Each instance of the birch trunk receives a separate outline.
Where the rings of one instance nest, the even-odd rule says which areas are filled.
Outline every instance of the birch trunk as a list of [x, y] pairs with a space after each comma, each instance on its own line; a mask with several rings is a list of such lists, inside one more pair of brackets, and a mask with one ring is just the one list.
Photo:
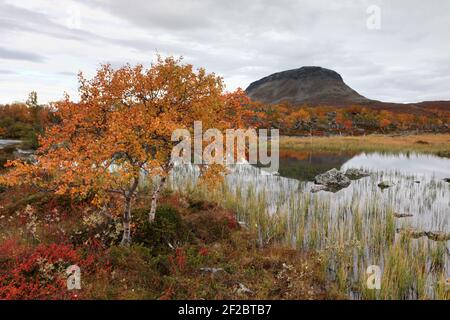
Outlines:
[[161, 191], [166, 181], [166, 176], [162, 177], [160, 181], [157, 185], [155, 190], [153, 192], [151, 200], [151, 207], [150, 209], [148, 218], [150, 223], [154, 221], [157, 207], [157, 202]]
[[127, 197], [123, 214], [123, 236], [121, 241], [121, 245], [125, 246], [129, 246], [131, 243], [131, 229], [130, 225], [131, 219], [131, 197]]
[[123, 215], [123, 234], [121, 242], [121, 245], [128, 246], [131, 244], [131, 207], [134, 196], [139, 183], [139, 177], [136, 177], [133, 182], [128, 192], [124, 194], [125, 198], [125, 203]]

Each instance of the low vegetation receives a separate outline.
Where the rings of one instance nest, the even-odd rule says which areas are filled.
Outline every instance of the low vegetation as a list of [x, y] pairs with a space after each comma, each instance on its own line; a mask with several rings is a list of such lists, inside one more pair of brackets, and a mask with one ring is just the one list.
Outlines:
[[382, 109], [373, 109], [358, 105], [338, 108], [327, 106], [297, 106], [286, 103], [272, 105], [265, 105], [259, 104], [255, 107], [260, 113], [260, 122], [266, 127], [268, 126], [280, 129], [281, 133], [287, 135], [302, 136], [355, 135], [363, 135], [372, 133], [387, 134], [402, 132], [419, 132], [448, 133], [450, 129], [450, 111], [443, 109], [438, 109], [428, 108], [427, 113], [415, 114], [412, 109], [410, 113], [401, 112], [403, 111], [394, 112]]
[[[134, 243], [131, 247], [120, 246], [120, 222], [106, 216], [83, 203], [74, 201], [69, 198], [27, 191], [11, 189], [0, 194], [0, 201], [4, 204], [0, 209], [0, 299], [323, 299], [343, 297], [338, 294], [335, 288], [324, 283], [320, 258], [313, 253], [301, 252], [282, 246], [259, 248], [256, 235], [240, 226], [236, 220], [234, 212], [222, 208], [216, 204], [190, 199], [177, 194], [165, 192], [154, 222], [149, 223], [145, 216], [151, 199], [142, 199], [133, 212], [139, 222], [133, 231]], [[67, 291], [65, 269], [73, 263], [81, 267], [82, 290]]]
[[44, 132], [44, 128], [49, 125], [52, 120], [52, 116], [53, 112], [49, 106], [38, 104], [37, 96], [37, 92], [31, 92], [26, 102], [27, 103], [15, 103], [7, 105], [0, 105], [0, 139], [5, 139], [22, 140], [22, 147], [26, 149], [36, 149], [38, 146], [38, 136]]
[[280, 138], [280, 148], [288, 150], [307, 151], [345, 152], [392, 152], [400, 153], [413, 152], [428, 153], [443, 156], [450, 156], [450, 134], [411, 134], [409, 135], [370, 135], [357, 137], [347, 136], [317, 137], [291, 137], [285, 136]]

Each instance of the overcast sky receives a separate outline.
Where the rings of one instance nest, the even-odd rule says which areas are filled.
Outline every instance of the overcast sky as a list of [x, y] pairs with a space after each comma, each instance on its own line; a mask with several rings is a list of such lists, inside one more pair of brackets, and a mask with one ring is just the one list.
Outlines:
[[[25, 100], [29, 91], [37, 90], [40, 102], [59, 100], [66, 91], [75, 99], [77, 95], [77, 72], [82, 71], [91, 77], [101, 63], [108, 62], [116, 66], [140, 63], [149, 64], [157, 52], [163, 55], [183, 56], [187, 62], [223, 76], [229, 91], [239, 87], [246, 88], [251, 82], [275, 72], [312, 65], [333, 69], [342, 75], [346, 83], [365, 97], [379, 100], [397, 102], [411, 102], [427, 100], [450, 100], [450, 1], [446, 0], [339, 0], [226, 0], [45, 0], [0, 0], [0, 103]], [[378, 29], [376, 11], [368, 8], [374, 5], [380, 8], [380, 24]]]

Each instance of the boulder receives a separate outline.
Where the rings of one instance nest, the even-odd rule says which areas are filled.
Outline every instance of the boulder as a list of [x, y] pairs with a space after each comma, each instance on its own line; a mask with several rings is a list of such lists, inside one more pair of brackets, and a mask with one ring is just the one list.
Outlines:
[[200, 268], [200, 271], [208, 273], [215, 274], [218, 272], [222, 272], [225, 270], [222, 268], [217, 268], [203, 267], [205, 268]]
[[366, 172], [360, 169], [352, 168], [346, 169], [345, 176], [351, 180], [357, 180], [370, 175]]
[[448, 234], [444, 232], [440, 231], [427, 231], [429, 232], [425, 232], [426, 236], [430, 239], [434, 241], [446, 241], [450, 240], [450, 233]]
[[327, 191], [337, 191], [344, 188], [348, 187], [351, 183], [350, 179], [343, 173], [334, 168], [330, 170], [315, 177], [314, 181], [316, 184], [325, 186]]
[[407, 237], [407, 238], [418, 239], [422, 237], [427, 236], [426, 233], [427, 232], [415, 230], [411, 228], [407, 228], [403, 229], [404, 228], [399, 228], [398, 230], [397, 228], [397, 233], [398, 233]]
[[253, 295], [254, 293], [254, 292], [243, 284], [241, 283], [236, 284], [239, 286], [239, 287], [235, 289], [235, 292], [242, 295], [242, 294]]
[[450, 178], [445, 178], [442, 180], [448, 183], [450, 183]]
[[314, 193], [316, 193], [322, 191], [326, 191], [327, 189], [327, 187], [323, 185], [313, 185], [311, 188], [311, 192]]
[[450, 233], [448, 233], [440, 231], [421, 231], [415, 230], [411, 228], [407, 228], [405, 229], [397, 229], [397, 232], [404, 235], [409, 238], [416, 239], [423, 237], [426, 237], [431, 240], [439, 242], [440, 241], [444, 242], [450, 240]]
[[394, 217], [396, 218], [400, 218], [413, 217], [413, 214], [403, 213], [394, 213]]
[[389, 188], [395, 185], [393, 184], [395, 183], [388, 181], [383, 181], [379, 183], [378, 186], [379, 188], [384, 189]]

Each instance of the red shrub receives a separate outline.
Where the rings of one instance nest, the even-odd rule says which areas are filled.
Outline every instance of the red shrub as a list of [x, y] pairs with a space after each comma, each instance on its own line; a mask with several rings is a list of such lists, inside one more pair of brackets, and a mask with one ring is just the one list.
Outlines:
[[232, 230], [233, 230], [237, 229], [239, 225], [236, 219], [233, 215], [229, 214], [227, 215], [226, 216], [227, 224], [229, 229]]
[[209, 252], [209, 250], [205, 247], [201, 247], [199, 250], [199, 255], [202, 256], [208, 256]]
[[178, 271], [182, 271], [184, 270], [186, 265], [187, 259], [186, 255], [183, 249], [179, 248], [177, 248], [174, 256], [170, 256], [168, 257], [172, 272], [175, 273]]
[[13, 240], [9, 240], [0, 245], [0, 299], [72, 299], [78, 297], [72, 292], [67, 290], [67, 283], [65, 272], [67, 267], [74, 264], [81, 266], [86, 262], [72, 246], [55, 244], [47, 245], [40, 245], [35, 248], [29, 248], [19, 244]]

